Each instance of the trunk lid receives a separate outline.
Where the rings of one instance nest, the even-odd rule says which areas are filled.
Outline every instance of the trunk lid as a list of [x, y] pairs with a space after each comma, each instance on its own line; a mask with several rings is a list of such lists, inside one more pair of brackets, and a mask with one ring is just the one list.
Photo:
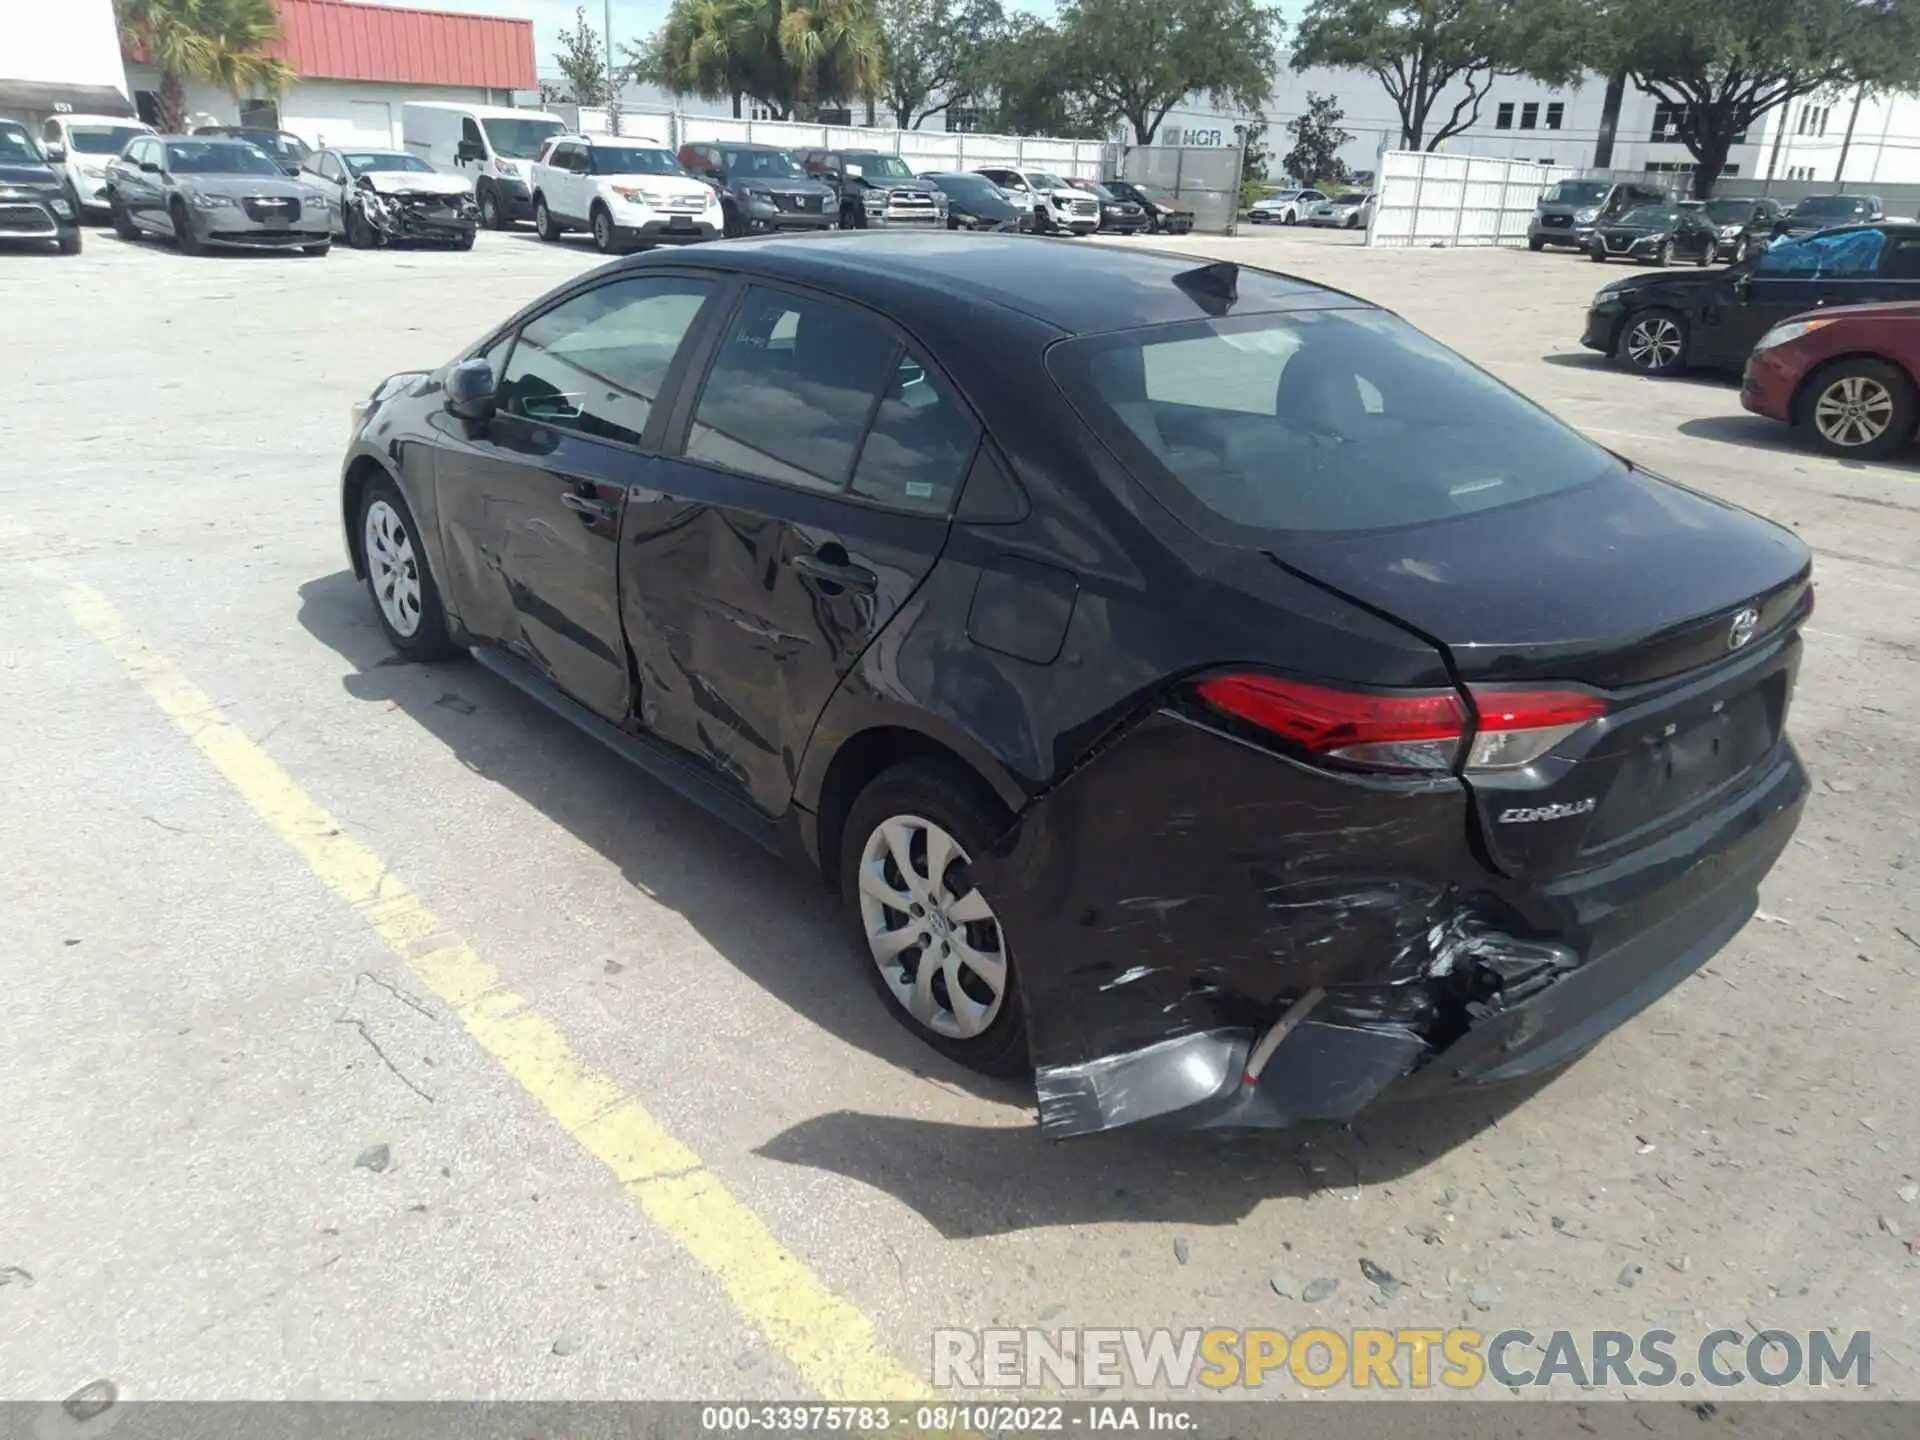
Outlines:
[[1528, 501], [1405, 529], [1288, 536], [1268, 550], [1285, 567], [1401, 623], [1434, 643], [1468, 686], [1575, 686], [1603, 693], [1610, 709], [1537, 762], [1515, 770], [1467, 773], [1489, 858], [1511, 875], [1576, 870], [1675, 828], [1765, 759], [1780, 740], [1799, 650], [1797, 631], [1811, 601], [1810, 552], [1792, 533], [1736, 507], [1623, 466], [1595, 480]]

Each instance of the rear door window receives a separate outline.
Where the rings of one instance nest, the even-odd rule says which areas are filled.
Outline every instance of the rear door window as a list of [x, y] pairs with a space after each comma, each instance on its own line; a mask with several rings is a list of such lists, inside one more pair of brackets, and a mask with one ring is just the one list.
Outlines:
[[1331, 310], [1186, 323], [1061, 342], [1048, 353], [1048, 367], [1085, 420], [1167, 508], [1199, 532], [1235, 543], [1255, 543], [1271, 532], [1338, 532], [1425, 524], [1520, 503], [1598, 478], [1618, 462], [1557, 420], [1397, 318], [1374, 310]]

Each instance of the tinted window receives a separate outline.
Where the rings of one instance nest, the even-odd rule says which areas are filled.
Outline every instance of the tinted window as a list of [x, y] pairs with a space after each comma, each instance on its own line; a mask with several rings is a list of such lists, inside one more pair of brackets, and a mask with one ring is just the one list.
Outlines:
[[1907, 280], [1920, 280], [1920, 237], [1900, 237], [1895, 239], [1880, 265], [1880, 273], [1888, 278]]
[[789, 154], [777, 151], [727, 151], [725, 157], [725, 165], [730, 177], [792, 178], [801, 176], [802, 172]]
[[595, 173], [611, 175], [628, 174], [683, 174], [682, 167], [671, 152], [663, 148], [634, 146], [630, 147], [594, 145], [592, 151]]
[[1649, 206], [1640, 206], [1627, 211], [1621, 218], [1621, 223], [1627, 225], [1641, 225], [1652, 227], [1670, 224], [1679, 218], [1679, 212], [1673, 208]]
[[1864, 277], [1872, 274], [1884, 241], [1884, 233], [1878, 229], [1865, 228], [1821, 234], [1797, 239], [1776, 239], [1761, 255], [1753, 273], [1761, 275], [1824, 278]]
[[749, 287], [726, 334], [700, 398], [686, 447], [688, 456], [750, 474], [811, 489], [839, 492], [847, 486], [868, 419], [884, 386], [898, 384], [899, 344], [885, 328], [842, 305]]
[[1195, 322], [1070, 341], [1051, 349], [1048, 364], [1082, 414], [1174, 512], [1203, 532], [1338, 531], [1410, 526], [1518, 503], [1593, 479], [1618, 462], [1549, 415], [1396, 318], [1376, 311], [1350, 310]]
[[1559, 205], [1594, 205], [1606, 196], [1609, 188], [1605, 182], [1582, 181], [1562, 181], [1549, 188], [1542, 196], [1543, 203]]
[[1798, 217], [1831, 219], [1838, 223], [1853, 217], [1871, 217], [1873, 213], [1872, 203], [1865, 198], [1841, 196], [1823, 196], [1804, 199], [1796, 205], [1791, 213]]
[[621, 279], [575, 296], [527, 323], [512, 350], [499, 388], [501, 407], [511, 413], [608, 440], [637, 446], [676, 351], [713, 287], [709, 281], [660, 275]]
[[860, 452], [851, 487], [852, 494], [898, 509], [944, 515], [977, 446], [980, 435], [970, 415], [939, 378], [910, 355], [901, 354]]
[[136, 126], [75, 125], [69, 127], [68, 136], [69, 148], [79, 153], [94, 155], [110, 155], [120, 152], [128, 141], [143, 132]]
[[42, 156], [38, 144], [25, 127], [13, 122], [0, 122], [0, 162], [33, 165], [42, 164]]

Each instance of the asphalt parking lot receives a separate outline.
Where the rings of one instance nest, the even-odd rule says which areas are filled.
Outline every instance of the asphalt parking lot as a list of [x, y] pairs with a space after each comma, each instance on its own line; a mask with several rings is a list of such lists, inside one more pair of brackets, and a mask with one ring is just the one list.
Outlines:
[[16, 396], [0, 417], [0, 983], [11, 1002], [0, 1079], [0, 1397], [57, 1397], [104, 1376], [134, 1397], [874, 1397], [925, 1388], [936, 1328], [1324, 1326], [1872, 1330], [1874, 1395], [1920, 1399], [1920, 1045], [1920, 664], [1920, 464], [1851, 466], [1806, 453], [1713, 377], [1660, 383], [1617, 372], [1576, 345], [1585, 301], [1606, 273], [1571, 255], [1365, 249], [1336, 232], [1266, 231], [1184, 247], [1286, 269], [1389, 305], [1602, 442], [1657, 471], [1791, 525], [1815, 550], [1820, 591], [1791, 725], [1817, 785], [1804, 825], [1763, 892], [1763, 913], [1702, 973], [1542, 1088], [1383, 1114], [1346, 1133], [1042, 1143], [1029, 1092], [950, 1068], [883, 1014], [825, 896], [476, 667], [394, 665], [342, 555], [336, 479], [351, 403], [388, 371], [432, 365], [596, 255], [488, 232], [471, 254], [377, 252], [191, 259], [90, 229], [80, 258], [0, 253], [0, 311]]

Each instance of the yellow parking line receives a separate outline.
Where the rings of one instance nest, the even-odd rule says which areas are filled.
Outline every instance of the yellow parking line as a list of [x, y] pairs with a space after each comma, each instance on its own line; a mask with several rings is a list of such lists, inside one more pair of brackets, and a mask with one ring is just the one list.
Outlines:
[[585, 1065], [552, 1022], [502, 984], [499, 973], [395, 876], [381, 858], [352, 837], [171, 661], [153, 649], [100, 593], [83, 584], [68, 584], [61, 597], [85, 632], [112, 654], [153, 702], [176, 724], [245, 801], [329, 889], [349, 904], [423, 984], [446, 1004], [476, 1041], [592, 1156], [606, 1166], [648, 1217], [716, 1277], [732, 1301], [828, 1400], [914, 1400], [928, 1397], [931, 1389], [880, 1347], [870, 1321], [784, 1248], [754, 1212], [731, 1194], [695, 1153], [669, 1134], [611, 1077]]

